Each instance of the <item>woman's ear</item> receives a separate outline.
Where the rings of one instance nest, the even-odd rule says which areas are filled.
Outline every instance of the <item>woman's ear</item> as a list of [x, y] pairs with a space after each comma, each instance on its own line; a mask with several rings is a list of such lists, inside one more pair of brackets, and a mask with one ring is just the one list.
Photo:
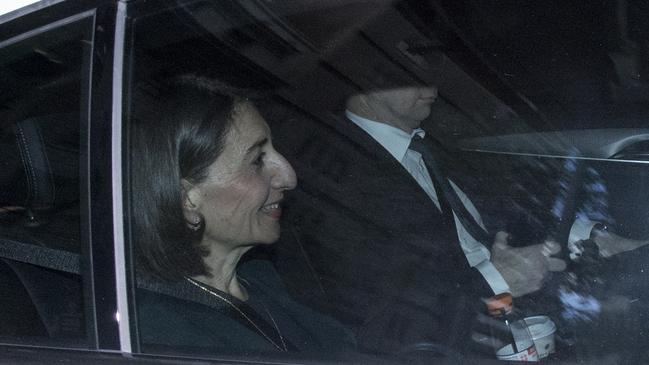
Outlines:
[[185, 179], [181, 179], [183, 209], [185, 212], [192, 211], [194, 212], [197, 211], [200, 201], [199, 200], [200, 195], [198, 191], [199, 190], [196, 186]]
[[198, 187], [184, 179], [181, 179], [182, 194], [183, 214], [188, 227], [194, 231], [200, 230], [203, 223], [203, 218], [199, 211], [200, 196]]

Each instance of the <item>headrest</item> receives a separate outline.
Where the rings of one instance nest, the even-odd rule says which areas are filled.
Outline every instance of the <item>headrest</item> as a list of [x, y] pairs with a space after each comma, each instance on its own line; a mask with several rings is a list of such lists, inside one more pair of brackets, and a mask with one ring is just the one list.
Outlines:
[[79, 118], [71, 114], [54, 114], [46, 116], [30, 118], [4, 127], [0, 135], [0, 208], [15, 210], [27, 209], [31, 211], [44, 211], [79, 203], [80, 150], [85, 152], [85, 148], [80, 148]]

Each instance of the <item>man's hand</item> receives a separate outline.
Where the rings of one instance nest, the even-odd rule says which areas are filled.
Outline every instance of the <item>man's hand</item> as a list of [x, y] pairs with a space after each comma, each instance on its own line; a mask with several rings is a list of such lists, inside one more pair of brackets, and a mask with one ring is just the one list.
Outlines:
[[509, 234], [501, 231], [496, 234], [491, 253], [491, 261], [510, 287], [511, 293], [514, 297], [519, 297], [526, 294], [534, 292], [540, 289], [544, 279], [549, 271], [562, 271], [566, 269], [566, 264], [563, 260], [551, 257], [561, 251], [560, 245], [553, 241], [547, 241], [543, 244], [539, 244], [523, 247], [512, 247], [508, 245]]

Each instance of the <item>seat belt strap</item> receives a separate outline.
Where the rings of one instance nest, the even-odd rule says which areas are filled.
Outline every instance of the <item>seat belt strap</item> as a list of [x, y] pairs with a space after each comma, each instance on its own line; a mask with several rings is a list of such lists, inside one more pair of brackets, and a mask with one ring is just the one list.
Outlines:
[[3, 258], [56, 270], [74, 274], [80, 274], [80, 255], [72, 252], [35, 245], [12, 240], [4, 238], [0, 238], [0, 258]]

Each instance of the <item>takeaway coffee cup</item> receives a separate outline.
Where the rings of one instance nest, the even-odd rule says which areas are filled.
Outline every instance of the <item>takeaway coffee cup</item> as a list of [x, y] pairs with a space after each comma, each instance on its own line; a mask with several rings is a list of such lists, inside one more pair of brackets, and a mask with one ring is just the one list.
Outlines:
[[496, 351], [497, 358], [501, 360], [530, 361], [537, 361], [546, 357], [555, 352], [555, 342], [554, 335], [556, 331], [556, 326], [552, 320], [546, 316], [533, 316], [524, 319], [527, 325], [535, 346], [535, 353], [530, 353], [526, 350], [519, 353], [513, 353], [513, 349], [511, 343]]
[[546, 316], [534, 316], [532, 317], [528, 317], [524, 319], [527, 324], [538, 354], [538, 358], [542, 359], [555, 352], [555, 341], [554, 337], [556, 330], [556, 326], [550, 318]]
[[535, 346], [530, 346], [530, 349], [525, 349], [515, 354], [512, 344], [508, 344], [496, 351], [496, 357], [500, 360], [511, 361], [532, 362], [537, 362], [540, 358], [536, 351]]

